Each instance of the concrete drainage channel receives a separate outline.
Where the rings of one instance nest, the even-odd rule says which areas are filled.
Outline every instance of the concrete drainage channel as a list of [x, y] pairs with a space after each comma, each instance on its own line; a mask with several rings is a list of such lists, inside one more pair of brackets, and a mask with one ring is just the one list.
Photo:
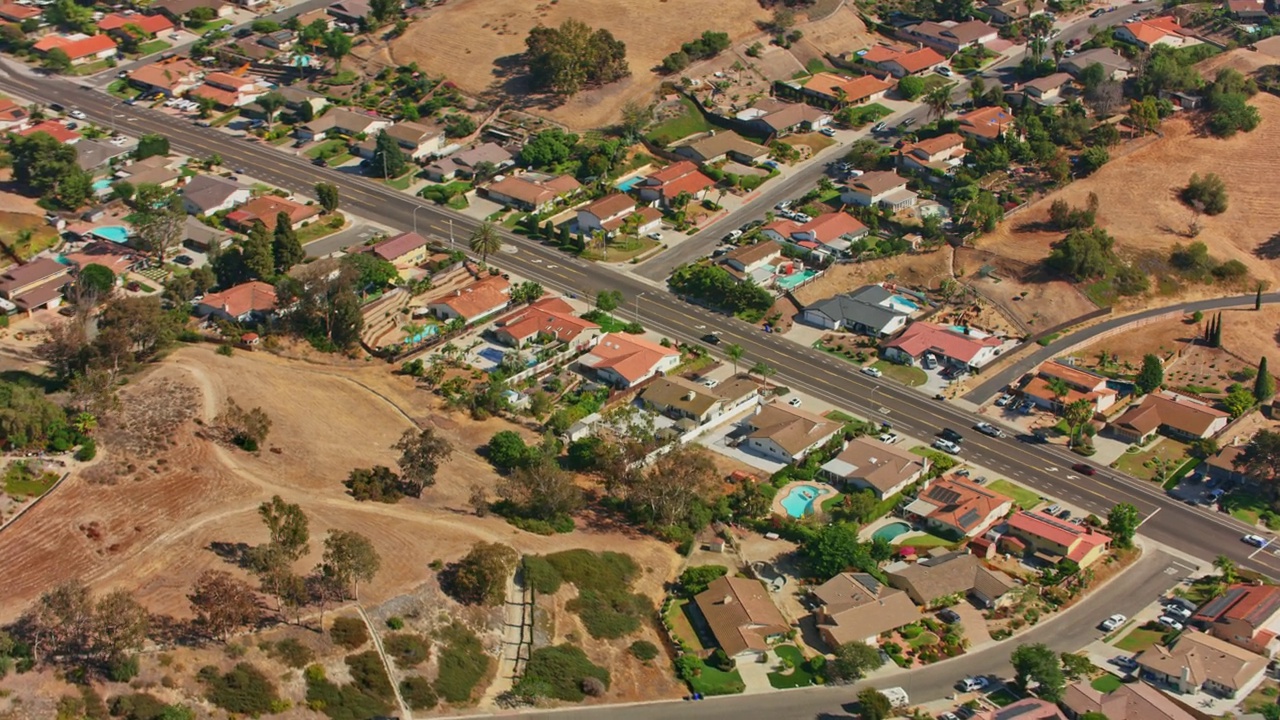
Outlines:
[[503, 633], [497, 677], [486, 693], [486, 700], [492, 702], [512, 688], [522, 675], [532, 652], [534, 616], [534, 596], [532, 588], [525, 583], [523, 568], [518, 566], [508, 584], [504, 609]]

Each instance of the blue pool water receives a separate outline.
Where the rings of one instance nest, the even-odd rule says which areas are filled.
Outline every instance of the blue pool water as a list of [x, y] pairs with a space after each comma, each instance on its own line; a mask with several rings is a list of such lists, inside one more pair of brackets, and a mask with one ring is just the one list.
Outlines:
[[884, 526], [877, 530], [873, 534], [873, 539], [879, 539], [890, 542], [911, 530], [911, 526], [905, 522], [895, 521]]
[[[980, 338], [987, 337], [987, 333], [982, 332], [969, 327], [968, 329], [968, 333], [971, 337]], [[962, 334], [966, 334], [966, 326], [962, 325], [951, 325], [947, 327], [955, 332]]]
[[895, 294], [890, 296], [888, 302], [890, 307], [900, 312], [910, 314], [919, 310], [920, 306], [917, 302], [904, 296]]
[[94, 181], [92, 184], [92, 189], [95, 194], [103, 193], [111, 189], [112, 180], [104, 178]]
[[[500, 349], [492, 347], [487, 347], [478, 351], [477, 355], [491, 362], [496, 366], [501, 364], [504, 358], [505, 353]], [[536, 358], [529, 358], [526, 365], [531, 367], [537, 363]]]
[[788, 515], [794, 518], [801, 518], [813, 512], [814, 501], [820, 496], [820, 490], [816, 487], [808, 485], [800, 485], [791, 489], [781, 502]]
[[817, 275], [816, 271], [810, 269], [806, 269], [798, 273], [794, 273], [790, 275], [780, 276], [775, 280], [775, 284], [783, 290], [790, 290], [809, 280]]
[[1106, 383], [1107, 388], [1117, 391], [1119, 398], [1123, 399], [1128, 396], [1134, 394], [1135, 390], [1134, 384], [1128, 382], [1111, 380], [1107, 380]]
[[91, 234], [101, 239], [120, 244], [127, 242], [129, 236], [129, 232], [127, 228], [122, 226], [104, 226], [92, 229]]
[[616, 187], [620, 192], [627, 192], [643, 180], [642, 176], [633, 176], [617, 184]]

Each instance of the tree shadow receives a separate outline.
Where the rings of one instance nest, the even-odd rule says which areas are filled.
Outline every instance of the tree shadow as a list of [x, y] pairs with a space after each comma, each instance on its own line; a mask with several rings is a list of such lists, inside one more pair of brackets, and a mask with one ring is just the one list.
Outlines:
[[209, 550], [228, 563], [243, 569], [248, 569], [250, 564], [249, 557], [250, 545], [243, 542], [232, 543], [228, 542], [214, 541], [207, 546]]
[[31, 388], [39, 389], [48, 394], [63, 390], [65, 385], [49, 375], [40, 375], [24, 370], [7, 370], [0, 373], [0, 381]]
[[1280, 232], [1278, 232], [1259, 245], [1254, 250], [1254, 255], [1262, 259], [1271, 260], [1280, 259]]

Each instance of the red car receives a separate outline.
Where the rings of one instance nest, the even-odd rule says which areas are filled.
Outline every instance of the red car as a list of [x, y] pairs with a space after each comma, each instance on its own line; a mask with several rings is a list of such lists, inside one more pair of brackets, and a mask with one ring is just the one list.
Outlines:
[[1077, 463], [1072, 466], [1072, 469], [1087, 476], [1092, 476], [1096, 474], [1096, 469], [1089, 465], [1082, 463]]

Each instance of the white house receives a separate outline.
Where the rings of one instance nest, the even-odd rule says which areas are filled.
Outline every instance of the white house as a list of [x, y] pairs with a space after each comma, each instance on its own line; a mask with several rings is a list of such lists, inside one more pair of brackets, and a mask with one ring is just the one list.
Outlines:
[[660, 345], [637, 335], [622, 333], [610, 333], [601, 337], [593, 348], [578, 360], [579, 364], [594, 371], [601, 380], [622, 388], [631, 387], [659, 374], [675, 369], [680, 363], [680, 354], [678, 350]]
[[658, 230], [663, 215], [655, 208], [649, 207], [637, 208], [635, 201], [630, 197], [621, 193], [611, 193], [577, 210], [577, 225], [580, 232], [589, 235], [596, 232], [601, 232], [612, 235], [632, 217], [638, 214], [639, 218], [633, 222], [638, 222], [635, 234], [642, 235]]
[[842, 423], [776, 401], [758, 407], [756, 413], [743, 422], [748, 430], [742, 445], [751, 451], [776, 461], [786, 463], [803, 460], [810, 452], [822, 446], [842, 431]]
[[894, 171], [873, 171], [860, 176], [847, 185], [841, 193], [841, 200], [847, 204], [866, 206], [878, 205], [892, 210], [896, 210], [914, 206], [917, 200], [916, 194], [908, 189], [908, 179], [900, 176]]

